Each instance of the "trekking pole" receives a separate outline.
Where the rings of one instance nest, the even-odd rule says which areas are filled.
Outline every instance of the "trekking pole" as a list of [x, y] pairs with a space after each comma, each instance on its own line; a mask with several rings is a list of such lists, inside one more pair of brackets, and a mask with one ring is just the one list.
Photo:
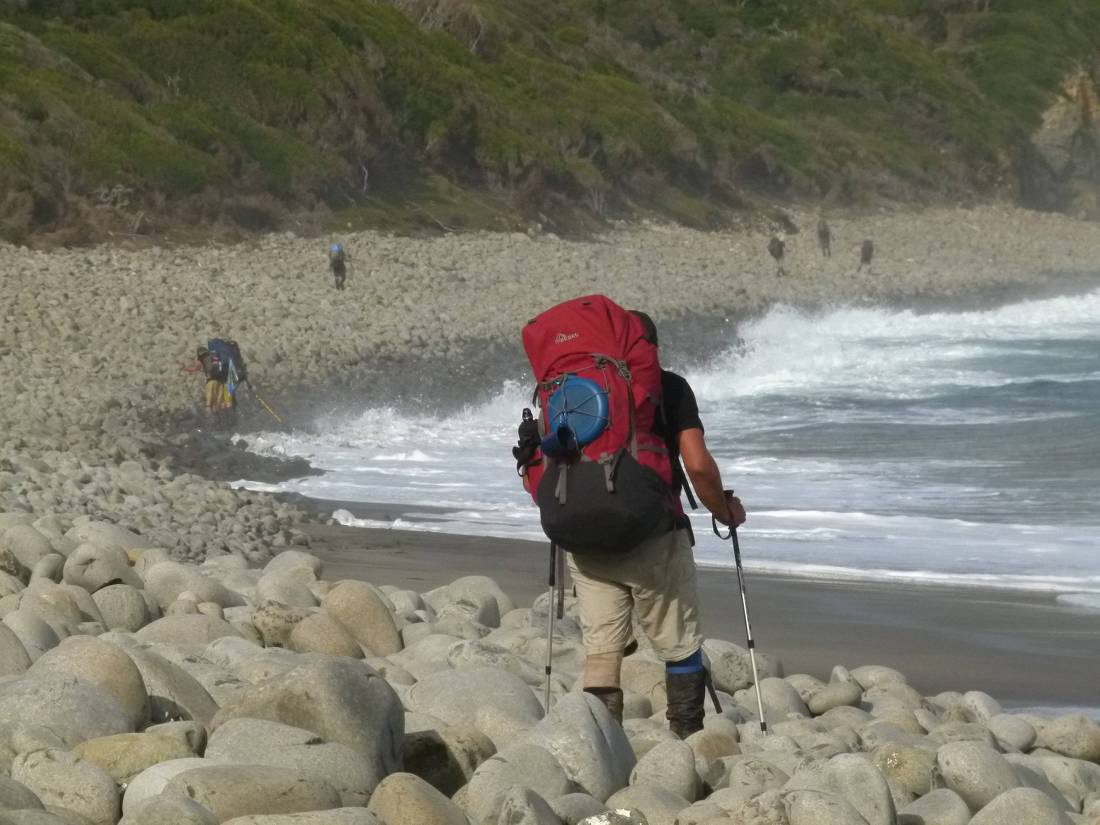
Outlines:
[[551, 690], [552, 658], [554, 623], [556, 608], [555, 603], [558, 563], [558, 550], [555, 542], [550, 543], [550, 557], [548, 583], [547, 620], [547, 647], [545, 669], [545, 707], [547, 714], [550, 710]]
[[[712, 515], [712, 529], [716, 536], [723, 540], [729, 539], [732, 543], [738, 580], [744, 615], [746, 628], [747, 643], [757, 696], [757, 700], [761, 731], [764, 736], [768, 733], [761, 693], [759, 674], [755, 656], [755, 644], [752, 634], [748, 603], [741, 557], [736, 528], [732, 523], [729, 528], [729, 535], [722, 535], [719, 529], [717, 520]], [[727, 498], [732, 492], [727, 491]]]
[[280, 425], [284, 424], [283, 420], [279, 417], [267, 403], [256, 392], [250, 381], [246, 381], [248, 387], [252, 395], [261, 405]]

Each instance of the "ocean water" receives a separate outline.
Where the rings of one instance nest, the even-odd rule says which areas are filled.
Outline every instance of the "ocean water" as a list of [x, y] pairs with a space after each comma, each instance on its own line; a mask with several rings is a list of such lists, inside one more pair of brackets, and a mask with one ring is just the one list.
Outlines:
[[[1100, 610], [1100, 294], [1099, 290], [1087, 294], [1031, 300], [982, 311], [932, 312], [890, 308], [852, 308], [810, 313], [782, 307], [736, 328], [708, 359], [673, 355], [671, 366], [687, 376], [699, 400], [709, 446], [750, 513], [740, 533], [746, 568], [831, 578], [864, 578], [1014, 587], [1057, 592], [1068, 608]], [[249, 434], [250, 448], [264, 453], [305, 457], [326, 474], [275, 485], [241, 483], [339, 501], [393, 503], [401, 518], [383, 523], [355, 519], [345, 508], [335, 508], [336, 519], [350, 524], [541, 539], [537, 511], [520, 488], [510, 453], [521, 408], [529, 402], [529, 385], [510, 378], [462, 406], [401, 408], [379, 405], [323, 416], [306, 432]], [[710, 533], [709, 517], [695, 515], [696, 559], [704, 564], [732, 565], [730, 548]]]

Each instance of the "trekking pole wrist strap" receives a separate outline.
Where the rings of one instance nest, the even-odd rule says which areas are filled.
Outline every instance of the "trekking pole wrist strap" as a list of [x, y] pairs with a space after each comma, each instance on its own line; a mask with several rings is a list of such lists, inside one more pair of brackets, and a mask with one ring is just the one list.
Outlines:
[[[723, 540], [727, 540], [731, 539], [736, 529], [736, 525], [730, 524], [727, 528], [729, 532], [723, 536], [720, 528], [719, 523], [716, 517], [713, 514], [711, 518], [712, 524], [712, 530], [716, 536]], [[734, 490], [730, 489], [723, 491], [725, 501], [727, 502], [734, 497]]]

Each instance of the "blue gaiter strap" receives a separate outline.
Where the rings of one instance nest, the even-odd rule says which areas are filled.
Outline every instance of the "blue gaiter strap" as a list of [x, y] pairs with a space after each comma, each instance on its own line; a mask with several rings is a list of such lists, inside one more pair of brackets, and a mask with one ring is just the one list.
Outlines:
[[684, 659], [678, 661], [666, 663], [666, 673], [671, 674], [689, 674], [698, 672], [704, 670], [702, 651], [698, 649], [696, 652]]

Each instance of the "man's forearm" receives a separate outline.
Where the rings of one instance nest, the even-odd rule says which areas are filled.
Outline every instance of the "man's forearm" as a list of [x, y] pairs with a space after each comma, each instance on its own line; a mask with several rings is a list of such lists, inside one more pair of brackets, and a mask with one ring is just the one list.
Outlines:
[[687, 474], [699, 500], [711, 513], [724, 522], [728, 517], [728, 506], [726, 502], [720, 470], [711, 456], [707, 455], [698, 467], [687, 468]]

